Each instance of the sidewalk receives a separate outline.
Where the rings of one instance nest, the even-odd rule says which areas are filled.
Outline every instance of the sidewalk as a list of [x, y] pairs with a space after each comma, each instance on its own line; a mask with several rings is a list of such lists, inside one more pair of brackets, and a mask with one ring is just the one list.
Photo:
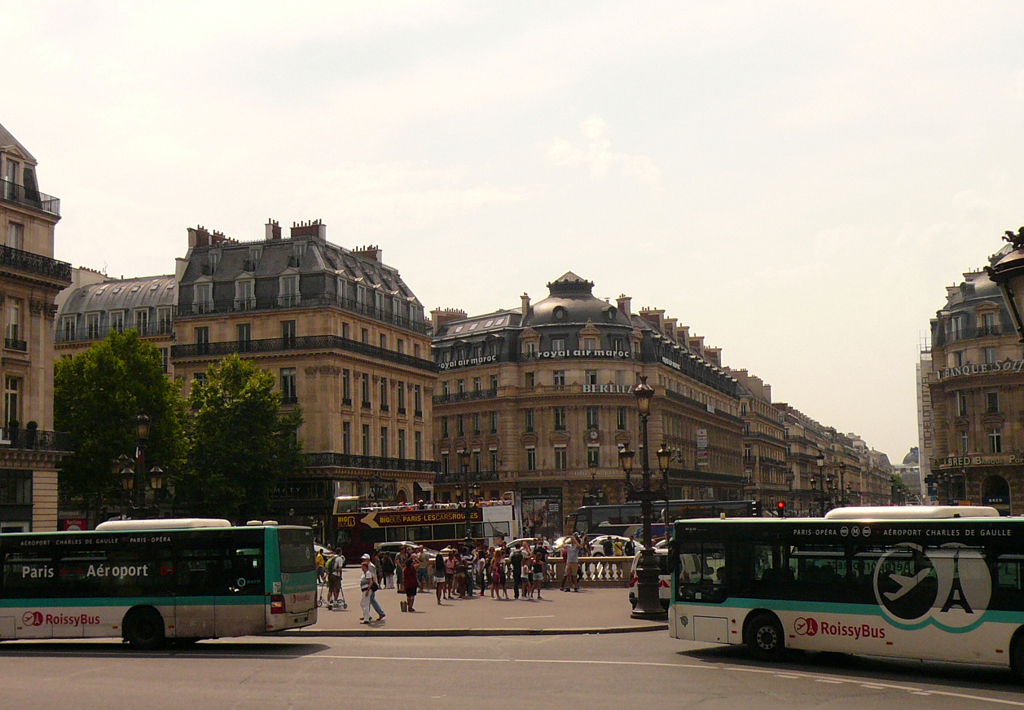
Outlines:
[[444, 636], [619, 633], [668, 630], [665, 621], [632, 620], [626, 588], [581, 588], [580, 592], [562, 592], [556, 587], [542, 591], [542, 600], [491, 600], [489, 589], [482, 598], [478, 592], [473, 598], [445, 600], [439, 606], [433, 590], [417, 595], [414, 613], [401, 613], [400, 602], [407, 598], [393, 589], [382, 589], [375, 594], [386, 615], [384, 621], [373, 621], [368, 625], [360, 624], [359, 590], [354, 581], [346, 579], [344, 589], [349, 609], [330, 611], [325, 606], [320, 608], [317, 625], [282, 634], [293, 637], [393, 635], [402, 636]]

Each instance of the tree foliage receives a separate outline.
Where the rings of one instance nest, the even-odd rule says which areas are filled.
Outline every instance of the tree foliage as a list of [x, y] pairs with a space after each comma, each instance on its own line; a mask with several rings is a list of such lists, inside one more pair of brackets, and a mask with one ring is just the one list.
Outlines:
[[123, 455], [133, 455], [136, 448], [136, 416], [143, 412], [150, 417], [151, 427], [146, 453], [147, 464], [155, 463], [165, 470], [179, 470], [183, 459], [182, 421], [184, 402], [179, 390], [164, 374], [161, 355], [156, 347], [141, 340], [134, 329], [123, 334], [114, 332], [86, 352], [56, 361], [54, 380], [54, 424], [56, 429], [70, 433], [74, 454], [62, 461], [60, 477], [61, 493], [66, 498], [81, 499], [87, 512], [99, 510], [104, 504], [116, 504], [121, 497], [120, 476], [113, 469], [114, 460]]
[[209, 368], [205, 379], [194, 380], [189, 400], [193, 415], [190, 422], [187, 471], [178, 488], [186, 506], [195, 513], [220, 516], [242, 522], [248, 519], [269, 517], [271, 492], [284, 475], [301, 471], [303, 464], [296, 433], [303, 420], [299, 410], [282, 415], [280, 396], [276, 391], [274, 375], [260, 369], [250, 361], [232, 356]]

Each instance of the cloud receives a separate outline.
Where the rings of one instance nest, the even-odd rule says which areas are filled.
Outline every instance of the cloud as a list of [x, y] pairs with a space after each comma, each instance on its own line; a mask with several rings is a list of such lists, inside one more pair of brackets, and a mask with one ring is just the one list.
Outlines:
[[575, 147], [569, 140], [558, 137], [552, 141], [547, 152], [547, 158], [550, 163], [557, 166], [570, 166], [583, 165], [588, 168], [592, 180], [604, 179], [612, 171], [633, 179], [642, 185], [661, 192], [661, 170], [646, 156], [615, 152], [611, 148], [611, 141], [605, 136], [608, 126], [606, 121], [595, 113], [581, 123], [581, 131], [587, 142], [586, 148]]

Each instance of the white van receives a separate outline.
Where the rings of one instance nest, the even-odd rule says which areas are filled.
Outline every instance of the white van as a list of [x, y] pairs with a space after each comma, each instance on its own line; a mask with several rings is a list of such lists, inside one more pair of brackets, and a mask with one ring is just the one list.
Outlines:
[[[660, 571], [659, 578], [659, 597], [663, 608], [668, 609], [671, 596], [671, 575], [669, 569], [668, 549], [655, 547], [655, 554], [658, 561]], [[638, 581], [636, 571], [641, 553], [637, 553], [631, 563], [628, 592], [631, 607], [635, 609], [637, 602], [637, 585]]]

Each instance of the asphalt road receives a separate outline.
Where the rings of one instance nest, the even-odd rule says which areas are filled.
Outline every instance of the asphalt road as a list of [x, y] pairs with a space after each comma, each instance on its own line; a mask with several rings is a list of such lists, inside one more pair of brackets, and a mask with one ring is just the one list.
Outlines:
[[0, 707], [7, 709], [67, 708], [71, 710], [244, 708], [248, 709], [376, 707], [467, 709], [570, 707], [576, 709], [689, 707], [760, 710], [805, 708], [931, 710], [975, 708], [1024, 708], [1024, 695], [1005, 671], [931, 664], [893, 662], [826, 654], [805, 654], [774, 666], [749, 660], [743, 649], [678, 642], [659, 632], [595, 636], [404, 638], [247, 639], [201, 643], [189, 649], [137, 654], [115, 641], [47, 642], [6, 642], [0, 646]]

